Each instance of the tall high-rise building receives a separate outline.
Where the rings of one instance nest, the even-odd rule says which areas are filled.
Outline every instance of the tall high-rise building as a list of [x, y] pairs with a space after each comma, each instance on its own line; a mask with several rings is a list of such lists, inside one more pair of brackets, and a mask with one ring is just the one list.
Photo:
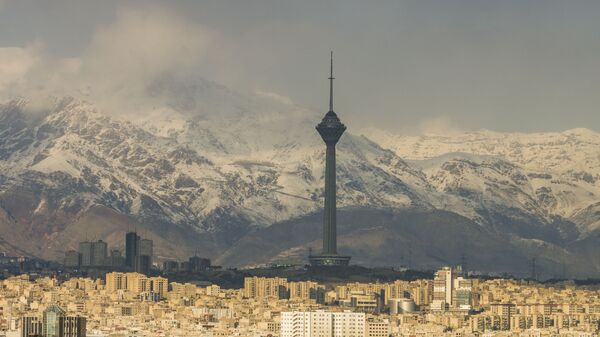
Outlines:
[[79, 316], [65, 316], [65, 310], [54, 304], [48, 307], [43, 313], [42, 318], [31, 316], [26, 316], [21, 319], [21, 337], [86, 337], [86, 318]]
[[436, 272], [433, 283], [433, 300], [431, 303], [431, 310], [446, 310], [450, 308], [461, 310], [470, 310], [473, 302], [473, 280], [461, 276], [450, 267], [445, 267]]
[[44, 337], [61, 337], [61, 325], [60, 319], [65, 316], [65, 311], [56, 304], [52, 304], [46, 308], [43, 313], [43, 333]]
[[444, 267], [436, 272], [434, 278], [433, 300], [431, 304], [432, 310], [445, 310], [449, 309], [452, 305], [453, 293], [453, 281], [454, 281], [452, 268], [448, 267]]
[[105, 266], [107, 261], [107, 243], [101, 240], [99, 240], [95, 242], [92, 242], [92, 247], [91, 264], [92, 266], [97, 267]]
[[473, 288], [473, 280], [462, 277], [457, 277], [453, 283], [454, 290], [453, 291], [453, 297], [452, 301], [453, 305], [456, 309], [465, 310], [470, 310], [472, 306]]
[[135, 232], [129, 232], [126, 234], [125, 265], [130, 270], [141, 273], [148, 274], [152, 266], [153, 248], [153, 241], [149, 239], [143, 239]]
[[323, 221], [323, 249], [321, 255], [313, 255], [309, 257], [311, 265], [316, 266], [345, 266], [349, 264], [350, 257], [339, 255], [337, 251], [336, 190], [336, 145], [347, 127], [341, 122], [337, 115], [333, 110], [333, 54], [332, 52], [330, 67], [330, 95], [329, 110], [316, 128], [326, 145], [325, 180], [324, 214]]
[[113, 267], [123, 267], [125, 264], [125, 260], [121, 253], [121, 251], [117, 249], [112, 249], [110, 255], [110, 265]]
[[139, 255], [144, 256], [150, 256], [150, 258], [153, 254], [153, 241], [149, 239], [140, 239], [139, 242]]
[[194, 256], [189, 258], [188, 263], [189, 270], [188, 271], [194, 272], [206, 270], [211, 267], [211, 263], [210, 259], [206, 258], [202, 258], [198, 256]]
[[74, 268], [79, 267], [79, 266], [81, 262], [81, 257], [80, 253], [74, 250], [70, 250], [65, 253], [65, 266], [68, 267]]
[[136, 232], [127, 232], [125, 239], [125, 262], [126, 266], [133, 270], [135, 267], [135, 262], [137, 254], [138, 248], [138, 243], [139, 237]]
[[138, 237], [138, 241], [137, 246], [138, 248], [136, 256], [135, 271], [141, 273], [148, 274], [150, 270], [152, 265], [153, 245], [153, 241], [149, 239], [141, 239]]
[[[107, 243], [101, 240], [95, 242], [85, 241], [79, 243], [78, 260], [80, 257], [80, 267], [101, 267], [107, 265]], [[67, 256], [69, 259], [68, 264], [74, 264], [75, 257], [73, 253], [67, 252]]]
[[79, 253], [81, 256], [81, 266], [84, 267], [88, 267], [92, 266], [92, 242], [86, 241], [79, 243]]

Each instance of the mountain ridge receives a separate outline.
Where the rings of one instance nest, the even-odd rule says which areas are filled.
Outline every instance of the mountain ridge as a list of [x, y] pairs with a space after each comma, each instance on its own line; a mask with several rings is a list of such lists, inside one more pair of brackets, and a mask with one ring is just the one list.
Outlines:
[[[172, 112], [165, 118], [126, 119], [110, 117], [98, 111], [90, 104], [74, 98], [54, 99], [42, 109], [31, 113], [27, 99], [20, 98], [0, 106], [0, 209], [3, 215], [0, 221], [20, 251], [0, 243], [5, 250], [60, 259], [60, 249], [47, 253], [42, 247], [74, 248], [74, 240], [85, 239], [81, 230], [74, 231], [72, 240], [64, 237], [79, 220], [103, 209], [126, 218], [110, 231], [103, 232], [96, 238], [107, 239], [111, 245], [119, 246], [119, 235], [134, 224], [147, 228], [149, 235], [175, 233], [180, 242], [159, 242], [158, 256], [182, 258], [197, 251], [228, 265], [236, 265], [233, 248], [276, 224], [288, 223], [318, 214], [322, 206], [324, 148], [314, 129], [319, 113], [263, 97], [238, 97], [236, 93], [208, 82], [185, 93], [185, 99], [161, 108]], [[556, 259], [577, 252], [580, 259], [593, 259], [590, 246], [600, 225], [599, 202], [595, 201], [600, 192], [600, 157], [593, 152], [600, 143], [600, 134], [579, 129], [556, 133], [534, 134], [504, 134], [486, 131], [447, 136], [400, 136], [369, 129], [345, 134], [338, 147], [338, 198], [340, 209], [394, 210], [398, 212], [421, 211], [434, 218], [437, 211], [449, 212], [498, 236], [504, 242], [524, 246], [522, 257], [535, 240], [573, 252], [553, 254], [552, 267], [561, 264]], [[273, 254], [269, 259], [280, 259], [288, 249], [302, 249], [297, 245]], [[377, 262], [376, 257], [362, 258], [366, 252], [357, 252], [357, 261]], [[210, 105], [228, 96], [229, 101], [223, 102], [211, 114]], [[385, 229], [397, 233], [393, 226]], [[600, 271], [596, 266], [591, 275]]]

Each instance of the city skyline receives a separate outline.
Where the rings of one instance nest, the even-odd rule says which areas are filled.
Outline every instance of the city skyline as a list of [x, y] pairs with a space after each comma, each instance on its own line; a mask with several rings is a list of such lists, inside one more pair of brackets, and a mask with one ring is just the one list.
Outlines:
[[82, 337], [89, 336], [114, 336], [142, 334], [148, 337], [170, 334], [198, 337], [240, 335], [295, 337], [408, 337], [416, 335], [427, 337], [530, 336], [591, 337], [600, 333], [600, 299], [597, 287], [581, 286], [568, 282], [550, 284], [506, 279], [482, 279], [450, 267], [443, 267], [431, 278], [377, 282], [346, 282], [294, 281], [281, 277], [246, 276], [242, 285], [227, 289], [214, 284], [199, 285], [177, 282], [158, 276], [151, 277], [134, 272], [112, 272], [98, 279], [76, 277], [59, 280], [53, 278], [22, 275], [0, 280], [0, 303], [6, 305], [0, 313], [0, 329], [7, 337], [26, 336]]

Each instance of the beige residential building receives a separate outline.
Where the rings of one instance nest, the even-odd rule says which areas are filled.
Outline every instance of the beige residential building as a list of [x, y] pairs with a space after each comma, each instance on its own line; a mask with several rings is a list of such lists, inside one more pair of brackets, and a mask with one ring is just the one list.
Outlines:
[[244, 280], [244, 296], [247, 298], [265, 298], [269, 297], [274, 298], [279, 298], [286, 292], [288, 287], [288, 283], [287, 279], [275, 277], [276, 278], [254, 277], [246, 277]]
[[126, 281], [127, 283], [127, 290], [134, 293], [138, 294], [144, 292], [150, 291], [150, 283], [148, 278], [146, 275], [138, 273], [127, 273]]
[[168, 286], [169, 284], [168, 279], [161, 277], [153, 277], [149, 278], [150, 287], [150, 291], [154, 292], [154, 293], [159, 295], [160, 298], [165, 298], [168, 291]]
[[125, 273], [116, 272], [106, 273], [106, 290], [110, 292], [114, 292], [120, 290], [126, 290], [127, 288], [127, 274]]
[[366, 332], [366, 317], [364, 313], [347, 312], [335, 312], [318, 310], [320, 311], [312, 311], [302, 312], [298, 311], [292, 312], [281, 312], [281, 330], [280, 337], [364, 337]]

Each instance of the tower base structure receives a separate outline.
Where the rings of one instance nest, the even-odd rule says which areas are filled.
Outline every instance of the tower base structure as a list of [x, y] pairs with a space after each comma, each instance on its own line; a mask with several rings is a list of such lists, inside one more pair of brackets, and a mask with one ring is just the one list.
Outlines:
[[310, 265], [315, 267], [320, 266], [348, 266], [351, 258], [350, 256], [345, 256], [334, 254], [322, 254], [320, 255], [313, 255], [309, 256]]

